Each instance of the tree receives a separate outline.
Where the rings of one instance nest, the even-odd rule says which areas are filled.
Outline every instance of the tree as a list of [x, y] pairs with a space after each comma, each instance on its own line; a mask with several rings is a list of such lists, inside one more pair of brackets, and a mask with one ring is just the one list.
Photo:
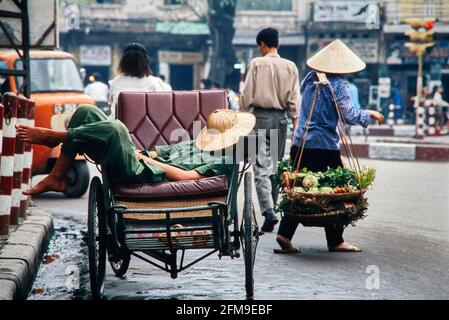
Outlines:
[[212, 45], [211, 67], [209, 72], [208, 79], [218, 84], [223, 88], [226, 84], [226, 80], [229, 75], [233, 71], [233, 67], [236, 61], [235, 53], [233, 48], [232, 41], [235, 33], [234, 22], [236, 10], [236, 0], [208, 0], [208, 9], [207, 22], [210, 30]]

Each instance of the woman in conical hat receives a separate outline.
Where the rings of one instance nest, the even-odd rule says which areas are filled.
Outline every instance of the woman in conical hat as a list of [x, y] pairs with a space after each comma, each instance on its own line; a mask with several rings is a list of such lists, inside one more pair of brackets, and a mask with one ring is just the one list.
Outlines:
[[[365, 128], [369, 125], [370, 117], [382, 123], [383, 117], [379, 112], [368, 110], [355, 110], [350, 96], [348, 84], [344, 78], [345, 74], [359, 72], [367, 66], [358, 56], [341, 41], [337, 39], [318, 52], [307, 61], [307, 65], [313, 70], [308, 73], [301, 83], [302, 102], [299, 112], [299, 123], [296, 129], [290, 154], [294, 168], [296, 168], [298, 157], [303, 140], [315, 90], [320, 80], [328, 81], [332, 87], [346, 123], [350, 125], [360, 125]], [[316, 99], [305, 141], [304, 149], [300, 164], [301, 168], [307, 168], [312, 171], [326, 171], [328, 167], [333, 168], [343, 166], [340, 156], [339, 137], [337, 130], [338, 116], [329, 87], [320, 85], [320, 91]], [[295, 253], [300, 251], [292, 245], [291, 240], [299, 223], [284, 216], [279, 227], [277, 239], [281, 249], [276, 249], [275, 253]], [[360, 252], [360, 249], [344, 241], [343, 236], [343, 227], [327, 226], [325, 230], [329, 251]], [[327, 77], [322, 77], [323, 73]]]

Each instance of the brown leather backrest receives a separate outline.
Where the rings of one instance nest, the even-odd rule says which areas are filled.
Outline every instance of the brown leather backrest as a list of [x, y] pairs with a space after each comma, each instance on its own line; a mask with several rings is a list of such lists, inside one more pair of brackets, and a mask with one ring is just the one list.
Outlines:
[[226, 94], [224, 90], [204, 90], [200, 91], [147, 92], [121, 92], [118, 99], [118, 119], [122, 121], [128, 128], [133, 142], [138, 149], [150, 149], [156, 145], [163, 145], [176, 143], [185, 138], [194, 139], [206, 122], [207, 117], [213, 110], [221, 108], [228, 108]]

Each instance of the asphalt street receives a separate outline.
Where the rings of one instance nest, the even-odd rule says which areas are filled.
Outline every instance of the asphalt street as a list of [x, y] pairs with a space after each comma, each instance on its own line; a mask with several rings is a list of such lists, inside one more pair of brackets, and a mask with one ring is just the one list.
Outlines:
[[[373, 189], [367, 193], [370, 205], [367, 219], [358, 222], [356, 227], [347, 227], [344, 239], [364, 249], [363, 253], [328, 253], [323, 229], [300, 227], [292, 241], [301, 248], [302, 253], [295, 255], [274, 255], [275, 233], [267, 233], [260, 238], [255, 267], [255, 299], [448, 299], [449, 287], [442, 284], [449, 283], [449, 163], [379, 161], [362, 159], [360, 164], [377, 168], [377, 176]], [[178, 279], [171, 279], [169, 275], [133, 257], [127, 276], [123, 278], [116, 278], [109, 269], [106, 280], [106, 299], [147, 299], [168, 298], [191, 299], [245, 299], [243, 259], [218, 258], [214, 255], [178, 275]], [[56, 231], [38, 275], [30, 299], [90, 299], [87, 271], [87, 250], [83, 238], [86, 227], [87, 195], [80, 199], [67, 199], [58, 194], [50, 193], [34, 198], [35, 204], [54, 214]], [[263, 219], [257, 211], [260, 225]], [[199, 253], [194, 252], [192, 258]]]

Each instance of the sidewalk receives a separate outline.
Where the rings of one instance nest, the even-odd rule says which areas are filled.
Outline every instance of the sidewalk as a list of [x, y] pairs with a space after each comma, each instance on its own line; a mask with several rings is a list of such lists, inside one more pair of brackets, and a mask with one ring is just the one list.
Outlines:
[[401, 137], [397, 136], [393, 137], [353, 136], [352, 140], [358, 157], [363, 158], [377, 159], [394, 160], [423, 161], [438, 161], [449, 162], [449, 135], [439, 136], [426, 137], [423, 139], [417, 139], [409, 137]]
[[[385, 124], [381, 125], [370, 125], [369, 128], [364, 130], [361, 126], [355, 126], [351, 127], [351, 136], [363, 136], [367, 133], [369, 136], [384, 137], [407, 137], [411, 138], [415, 136], [416, 132], [416, 125], [394, 125], [392, 128], [388, 125]], [[449, 130], [445, 129], [441, 132], [441, 136], [447, 135]]]
[[53, 232], [53, 219], [48, 213], [36, 207], [30, 207], [27, 218], [21, 225], [12, 228], [8, 240], [0, 240], [0, 300], [26, 299], [31, 288], [40, 264], [42, 255], [45, 250]]
[[[416, 139], [412, 137], [415, 133], [414, 126], [406, 126], [398, 126], [395, 136], [387, 135], [392, 132], [384, 126], [373, 126], [370, 130], [370, 135], [366, 136], [359, 134], [363, 132], [363, 128], [355, 127], [351, 127], [351, 139], [358, 157], [363, 158], [390, 160], [417, 161], [426, 161], [449, 162], [449, 135], [433, 136], [427, 136], [422, 139]], [[291, 141], [288, 137], [286, 145], [290, 146]], [[286, 156], [290, 155], [288, 147], [286, 149]], [[380, 132], [384, 134], [379, 136], [374, 136], [374, 133], [378, 134]], [[343, 155], [345, 154], [343, 146], [341, 149]], [[412, 133], [411, 127], [413, 127], [413, 135], [409, 135]]]

